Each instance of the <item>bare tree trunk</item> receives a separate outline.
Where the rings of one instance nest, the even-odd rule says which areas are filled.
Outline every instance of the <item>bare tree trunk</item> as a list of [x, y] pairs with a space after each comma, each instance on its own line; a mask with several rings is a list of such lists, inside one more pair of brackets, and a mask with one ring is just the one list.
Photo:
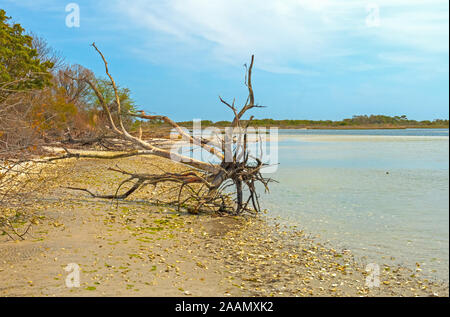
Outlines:
[[[193, 208], [196, 212], [207, 207], [211, 210], [235, 214], [246, 212], [260, 212], [260, 207], [254, 182], [261, 182], [268, 191], [268, 184], [271, 180], [263, 177], [260, 171], [264, 165], [259, 158], [252, 158], [247, 145], [247, 131], [249, 120], [246, 127], [242, 127], [241, 119], [248, 110], [259, 106], [254, 103], [254, 95], [251, 80], [254, 57], [252, 55], [250, 64], [246, 71], [245, 83], [249, 94], [246, 102], [239, 111], [236, 107], [234, 100], [231, 104], [219, 97], [221, 102], [233, 111], [234, 117], [230, 129], [234, 129], [239, 132], [235, 134], [227, 130], [223, 139], [218, 142], [212, 142], [188, 133], [175, 122], [166, 116], [156, 115], [149, 115], [142, 111], [127, 114], [143, 120], [161, 120], [169, 124], [181, 137], [211, 154], [220, 160], [221, 164], [213, 164], [172, 152], [154, 145], [142, 138], [140, 132], [137, 138], [124, 128], [120, 100], [116, 84], [108, 68], [108, 64], [102, 52], [101, 52], [94, 43], [92, 45], [104, 62], [106, 73], [114, 89], [117, 108], [115, 120], [101, 93], [92, 79], [88, 77], [72, 78], [73, 80], [84, 81], [89, 85], [96, 95], [108, 118], [110, 129], [117, 138], [130, 143], [134, 147], [121, 156], [154, 155], [180, 162], [192, 168], [188, 173], [179, 174], [166, 172], [158, 175], [142, 174], [134, 174], [121, 170], [114, 170], [130, 177], [126, 181], [136, 181], [131, 189], [122, 194], [106, 195], [101, 195], [93, 193], [87, 189], [77, 188], [72, 189], [85, 191], [94, 197], [116, 199], [124, 199], [143, 186], [151, 185], [155, 186], [164, 182], [171, 182], [180, 187], [180, 195], [183, 190], [190, 192], [188, 200], [194, 201], [197, 205]], [[67, 151], [66, 155], [59, 158], [80, 156]], [[244, 186], [249, 194], [248, 200], [244, 203]], [[97, 156], [84, 155], [80, 157], [101, 157]], [[182, 203], [178, 198], [178, 209]], [[197, 189], [193, 188], [193, 184], [197, 184]], [[234, 185], [234, 192], [229, 190]], [[248, 207], [251, 201], [252, 208]]]

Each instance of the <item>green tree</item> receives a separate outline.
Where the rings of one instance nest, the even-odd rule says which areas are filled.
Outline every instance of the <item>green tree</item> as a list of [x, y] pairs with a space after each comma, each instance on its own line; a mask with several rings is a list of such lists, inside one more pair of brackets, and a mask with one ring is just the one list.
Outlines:
[[[95, 80], [97, 88], [102, 95], [112, 114], [117, 114], [118, 108], [115, 99], [115, 95], [113, 87], [109, 80], [102, 78], [98, 78]], [[122, 116], [123, 114], [124, 124], [128, 127], [132, 124], [134, 120], [129, 116], [127, 115], [129, 111], [134, 112], [135, 110], [135, 102], [131, 97], [131, 93], [128, 88], [124, 88], [118, 87], [118, 93], [120, 102], [121, 110]], [[102, 108], [95, 93], [91, 90], [89, 98], [92, 110], [97, 110], [102, 112]]]
[[51, 76], [50, 71], [53, 66], [52, 61], [45, 61], [43, 62], [39, 59], [37, 50], [33, 48], [33, 38], [29, 35], [25, 34], [24, 30], [20, 24], [9, 24], [8, 22], [11, 18], [7, 16], [5, 11], [0, 8], [0, 88], [2, 88], [0, 92], [0, 98], [6, 96], [10, 91], [24, 90], [44, 87], [50, 84]]

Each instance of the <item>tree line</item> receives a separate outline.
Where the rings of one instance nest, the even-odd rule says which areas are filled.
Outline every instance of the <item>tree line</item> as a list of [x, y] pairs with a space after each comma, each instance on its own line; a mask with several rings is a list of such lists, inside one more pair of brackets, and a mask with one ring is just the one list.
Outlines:
[[[105, 114], [95, 94], [86, 82], [72, 79], [81, 77], [88, 78], [95, 83], [113, 113], [117, 110], [113, 88], [110, 82], [104, 77], [96, 76], [92, 71], [85, 67], [77, 64], [69, 64], [64, 61], [64, 57], [49, 46], [45, 39], [25, 30], [20, 24], [11, 22], [11, 18], [0, 8], [0, 158], [10, 157], [18, 157], [38, 150], [39, 145], [55, 141], [68, 141], [101, 134], [106, 121]], [[118, 87], [122, 111], [127, 112], [134, 109], [135, 105], [129, 89], [125, 87]], [[134, 120], [126, 119], [124, 123], [127, 127], [132, 125]]]
[[[336, 121], [328, 120], [301, 120], [289, 119], [279, 120], [267, 118], [265, 119], [254, 119], [250, 122], [250, 126], [270, 127], [269, 126], [284, 128], [376, 128], [445, 128], [449, 128], [449, 119], [444, 119], [424, 120], [420, 121], [408, 119], [405, 115], [397, 116], [375, 115], [355, 115], [354, 117]], [[214, 122], [210, 120], [202, 120], [201, 125], [205, 127], [210, 126], [215, 126], [220, 127], [229, 126], [230, 122], [228, 121], [220, 121]], [[180, 125], [191, 127], [193, 122], [185, 121], [183, 122], [179, 122]], [[160, 123], [154, 122], [155, 125]]]

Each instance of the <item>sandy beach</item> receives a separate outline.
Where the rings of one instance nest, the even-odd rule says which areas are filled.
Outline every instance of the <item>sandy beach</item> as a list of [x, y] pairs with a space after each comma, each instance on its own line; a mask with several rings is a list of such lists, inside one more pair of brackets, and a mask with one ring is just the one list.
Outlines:
[[[118, 165], [132, 171], [157, 173], [159, 167], [172, 170], [184, 169], [180, 165], [158, 157], [142, 156], [111, 161], [92, 159], [71, 159], [58, 162], [46, 171], [53, 176], [36, 196], [32, 209], [32, 225], [24, 241], [13, 241], [6, 235], [0, 235], [0, 296], [271, 296], [449, 296], [448, 285], [437, 281], [430, 281], [420, 276], [420, 267], [415, 271], [401, 267], [380, 266], [379, 286], [369, 287], [366, 283], [367, 274], [365, 264], [353, 256], [351, 250], [337, 250], [319, 243], [295, 227], [288, 227], [266, 219], [271, 214], [257, 217], [235, 217], [204, 214], [194, 215], [177, 211], [172, 207], [153, 204], [146, 198], [161, 195], [163, 188], [146, 188], [119, 202], [92, 198], [84, 192], [69, 190], [67, 186], [85, 187], [97, 192], [113, 193], [122, 176], [106, 169]], [[66, 287], [67, 273], [64, 269], [70, 262], [80, 266], [80, 287]], [[22, 230], [27, 225], [17, 223], [17, 231]]]

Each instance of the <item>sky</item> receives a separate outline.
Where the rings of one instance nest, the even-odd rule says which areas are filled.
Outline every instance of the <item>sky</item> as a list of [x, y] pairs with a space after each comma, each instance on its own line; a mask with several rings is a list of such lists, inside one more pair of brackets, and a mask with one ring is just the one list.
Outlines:
[[[337, 120], [363, 114], [406, 115], [413, 120], [449, 119], [449, 0], [379, 0], [375, 1], [333, 0], [118, 0], [77, 1], [47, 0], [0, 0], [0, 5], [14, 21], [43, 38], [64, 57], [66, 62], [85, 66], [100, 76], [105, 76], [102, 61], [90, 44], [94, 41], [108, 59], [110, 71], [119, 85], [129, 88], [139, 108], [151, 113], [167, 115], [178, 121], [197, 119], [218, 121], [232, 119], [232, 112], [219, 102], [219, 96], [231, 102], [235, 97], [237, 106], [245, 103], [247, 91], [244, 85], [245, 64], [255, 55], [255, 61], [252, 79], [256, 102], [265, 107], [256, 109], [251, 113], [255, 118]], [[74, 18], [75, 12], [73, 3], [79, 8], [79, 25]]]

